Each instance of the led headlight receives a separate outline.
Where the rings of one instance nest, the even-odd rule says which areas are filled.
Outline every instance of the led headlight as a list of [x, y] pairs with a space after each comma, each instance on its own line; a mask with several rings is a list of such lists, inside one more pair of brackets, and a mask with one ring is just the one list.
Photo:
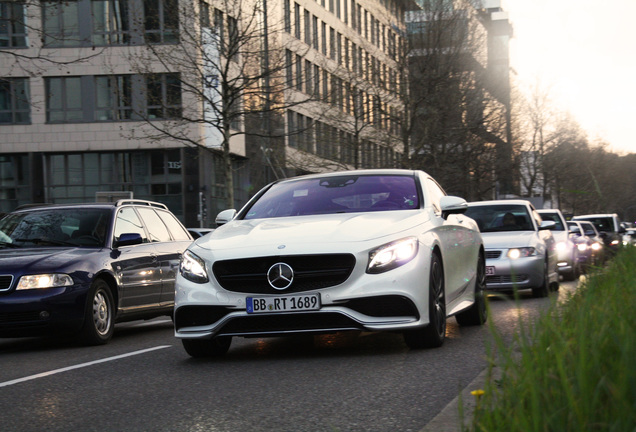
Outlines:
[[418, 249], [418, 242], [416, 237], [409, 237], [393, 242], [389, 243], [372, 250], [369, 254], [369, 263], [367, 269], [367, 273], [376, 274], [388, 271], [407, 263], [417, 255]]
[[209, 281], [209, 278], [205, 266], [205, 262], [199, 257], [187, 249], [182, 257], [179, 269], [181, 275], [186, 279], [196, 283], [205, 283]]
[[22, 276], [19, 281], [16, 289], [19, 290], [52, 288], [55, 287], [72, 286], [74, 283], [72, 278], [66, 274], [41, 274], [37, 275], [32, 275]]
[[517, 259], [523, 257], [528, 257], [537, 255], [536, 249], [532, 247], [524, 247], [520, 248], [517, 248], [509, 249], [507, 255], [508, 258], [513, 259]]

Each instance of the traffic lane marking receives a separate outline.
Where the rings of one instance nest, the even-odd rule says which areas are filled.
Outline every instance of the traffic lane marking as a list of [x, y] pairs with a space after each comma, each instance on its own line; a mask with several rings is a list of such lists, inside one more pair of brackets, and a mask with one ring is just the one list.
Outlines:
[[0, 383], [0, 388], [24, 382], [57, 374], [102, 363], [121, 359], [154, 351], [171, 347], [173, 345], [163, 345], [155, 347], [149, 348], [115, 356], [67, 367], [57, 369], [29, 376], [8, 381]]

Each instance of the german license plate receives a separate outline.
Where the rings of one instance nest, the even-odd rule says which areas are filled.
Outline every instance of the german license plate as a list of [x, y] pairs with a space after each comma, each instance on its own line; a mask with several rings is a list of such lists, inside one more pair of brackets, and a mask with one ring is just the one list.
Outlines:
[[493, 266], [486, 266], [486, 270], [485, 274], [488, 275], [495, 275], [495, 267]]
[[249, 314], [283, 312], [298, 311], [319, 310], [321, 305], [319, 294], [309, 294], [305, 295], [281, 296], [255, 297], [246, 297], [246, 309]]

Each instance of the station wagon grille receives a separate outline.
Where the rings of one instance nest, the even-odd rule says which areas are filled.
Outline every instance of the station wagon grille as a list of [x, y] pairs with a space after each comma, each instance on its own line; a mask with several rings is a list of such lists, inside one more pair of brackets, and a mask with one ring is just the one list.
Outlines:
[[0, 291], [6, 291], [10, 289], [12, 284], [13, 279], [13, 275], [0, 275]]
[[513, 283], [519, 283], [528, 281], [529, 277], [525, 274], [518, 274], [514, 275], [508, 275], [486, 276], [486, 283], [497, 284], [497, 283], [501, 284], [506, 283], [506, 284]]
[[218, 261], [213, 264], [214, 275], [221, 286], [228, 291], [258, 294], [266, 294], [281, 293], [269, 285], [267, 278], [267, 273], [271, 266], [277, 263], [286, 263], [293, 269], [294, 273], [293, 283], [286, 289], [284, 293], [292, 293], [309, 291], [337, 285], [343, 283], [350, 275], [355, 265], [355, 257], [350, 254], [321, 254], [317, 255], [306, 255], [274, 256]]

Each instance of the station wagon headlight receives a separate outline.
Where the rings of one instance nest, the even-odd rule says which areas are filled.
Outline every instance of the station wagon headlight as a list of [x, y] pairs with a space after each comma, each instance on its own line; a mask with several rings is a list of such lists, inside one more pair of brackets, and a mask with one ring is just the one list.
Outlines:
[[510, 249], [509, 250], [507, 254], [507, 257], [511, 259], [517, 259], [523, 257], [528, 257], [537, 255], [537, 252], [535, 248], [531, 247], [524, 247], [520, 248], [516, 248]]
[[40, 274], [38, 275], [30, 275], [22, 276], [19, 281], [16, 290], [38, 289], [51, 288], [57, 287], [70, 286], [74, 284], [73, 280], [68, 274]]
[[209, 281], [209, 277], [205, 268], [205, 262], [195, 254], [188, 250], [186, 250], [183, 254], [179, 269], [181, 275], [186, 279], [196, 283], [205, 283]]
[[382, 273], [394, 269], [412, 260], [416, 255], [418, 251], [418, 242], [416, 237], [409, 237], [404, 239], [389, 243], [372, 250], [369, 254], [369, 263], [367, 269], [367, 273], [374, 274]]

